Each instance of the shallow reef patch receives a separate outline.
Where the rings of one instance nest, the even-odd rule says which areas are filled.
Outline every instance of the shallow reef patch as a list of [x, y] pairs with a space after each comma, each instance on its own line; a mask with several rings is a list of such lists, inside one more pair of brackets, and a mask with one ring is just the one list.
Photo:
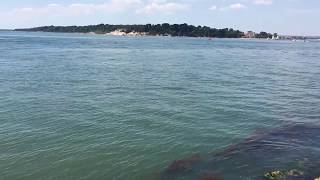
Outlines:
[[211, 180], [257, 179], [266, 180], [317, 180], [320, 175], [320, 126], [315, 124], [292, 124], [269, 131], [265, 131], [257, 133], [239, 143], [232, 145], [221, 151], [212, 155], [206, 156], [195, 155], [184, 159], [175, 161], [165, 169], [158, 179], [165, 180], [178, 180], [182, 179], [186, 180], [190, 179]]

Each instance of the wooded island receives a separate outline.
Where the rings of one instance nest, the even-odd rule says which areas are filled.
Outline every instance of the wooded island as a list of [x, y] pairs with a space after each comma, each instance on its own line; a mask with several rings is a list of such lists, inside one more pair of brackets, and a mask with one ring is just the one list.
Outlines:
[[[242, 38], [247, 36], [244, 32], [230, 28], [225, 28], [221, 29], [213, 28], [205, 26], [196, 26], [185, 24], [172, 24], [164, 23], [162, 24], [157, 24], [135, 25], [115, 25], [105, 24], [82, 26], [45, 26], [32, 28], [22, 29], [16, 29], [16, 31], [31, 31], [52, 32], [75, 33], [93, 33], [97, 34], [126, 35], [139, 35], [162, 36], [175, 36], [198, 37], [226, 38]], [[274, 35], [264, 32], [255, 34], [257, 38], [270, 38]]]

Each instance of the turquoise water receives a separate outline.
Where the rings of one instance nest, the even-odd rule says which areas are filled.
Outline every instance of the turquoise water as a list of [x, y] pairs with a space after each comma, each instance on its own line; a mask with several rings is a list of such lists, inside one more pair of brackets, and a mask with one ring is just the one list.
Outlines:
[[135, 180], [154, 179], [169, 165], [175, 160], [187, 157], [197, 153], [204, 154], [223, 149], [232, 144], [240, 142], [258, 129], [271, 129], [285, 124], [297, 122], [308, 123], [318, 123], [320, 118], [320, 43], [316, 42], [305, 43], [301, 42], [222, 39], [173, 38], [165, 37], [115, 37], [74, 34], [0, 32], [0, 179], [22, 179], [26, 180], [47, 179], [131, 179]]

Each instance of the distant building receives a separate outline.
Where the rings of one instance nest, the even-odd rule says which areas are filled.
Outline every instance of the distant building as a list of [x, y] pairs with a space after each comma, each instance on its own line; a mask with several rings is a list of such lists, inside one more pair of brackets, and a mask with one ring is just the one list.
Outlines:
[[275, 33], [272, 37], [272, 40], [279, 40], [280, 38], [280, 36], [279, 35]]
[[245, 33], [245, 38], [255, 38], [256, 37], [256, 33], [252, 31], [247, 31], [249, 32]]

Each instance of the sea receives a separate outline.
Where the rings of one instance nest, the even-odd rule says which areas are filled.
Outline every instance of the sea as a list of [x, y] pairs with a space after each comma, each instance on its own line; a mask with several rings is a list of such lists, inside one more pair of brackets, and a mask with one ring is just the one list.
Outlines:
[[[223, 179], [262, 179], [268, 171], [298, 169], [303, 162], [310, 161], [308, 168], [319, 169], [315, 164], [320, 162], [320, 129], [316, 129], [320, 122], [320, 41], [300, 42], [245, 39], [218, 39], [179, 37], [137, 37], [58, 33], [1, 31], [0, 36], [0, 179], [7, 180], [146, 180], [159, 179], [209, 179], [211, 175], [219, 176]], [[253, 149], [258, 151], [245, 156], [245, 161], [241, 161], [239, 157], [228, 156], [228, 152], [233, 152], [235, 147], [242, 148], [246, 145], [240, 156]], [[268, 148], [258, 143], [248, 147], [248, 137], [260, 136], [268, 142]], [[211, 162], [220, 151], [225, 153], [218, 163], [199, 163], [202, 165], [194, 165], [200, 158], [187, 158], [196, 156]], [[275, 159], [271, 165], [262, 162], [268, 151], [268, 159]], [[281, 149], [286, 149], [286, 153], [269, 153]], [[289, 167], [280, 167], [276, 165], [284, 163]], [[289, 137], [285, 133], [298, 133]], [[311, 173], [309, 178], [313, 179], [315, 175]], [[226, 158], [229, 163], [222, 163]]]

